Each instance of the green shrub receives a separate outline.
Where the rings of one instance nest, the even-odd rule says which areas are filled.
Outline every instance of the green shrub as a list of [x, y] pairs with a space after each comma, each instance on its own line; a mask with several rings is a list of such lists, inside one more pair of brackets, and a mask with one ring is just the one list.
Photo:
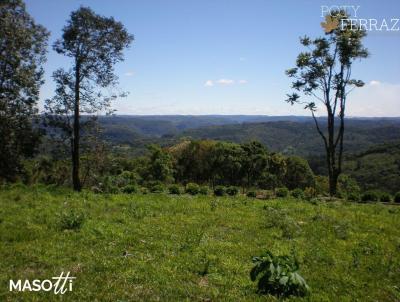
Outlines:
[[140, 190], [141, 193], [145, 195], [149, 193], [149, 192], [148, 188], [144, 187], [143, 186]]
[[228, 195], [233, 196], [237, 195], [239, 192], [239, 188], [238, 188], [234, 186], [229, 186], [231, 187], [226, 188], [226, 192]]
[[304, 196], [306, 200], [310, 200], [314, 198], [315, 196], [316, 198], [316, 190], [312, 187], [306, 187], [304, 190]]
[[186, 185], [185, 192], [191, 195], [197, 195], [199, 193], [200, 189], [199, 185], [195, 183], [189, 183]]
[[162, 193], [164, 192], [164, 188], [162, 184], [156, 184], [152, 185], [149, 189], [151, 193]]
[[126, 194], [132, 194], [137, 192], [137, 187], [134, 185], [127, 185], [122, 188], [122, 192]]
[[214, 195], [217, 196], [224, 196], [226, 192], [224, 187], [222, 186], [216, 186], [214, 189]]
[[61, 230], [76, 230], [80, 229], [83, 224], [85, 220], [85, 217], [83, 213], [79, 211], [73, 210], [72, 209], [61, 213], [60, 218], [59, 224]]
[[392, 199], [390, 194], [385, 192], [383, 192], [380, 196], [379, 200], [382, 202], [391, 202]]
[[303, 190], [299, 189], [301, 188], [298, 188], [294, 189], [291, 193], [292, 197], [296, 198], [297, 199], [304, 199], [304, 194]]
[[170, 185], [168, 189], [169, 193], [170, 194], [179, 195], [181, 194], [181, 190], [179, 186], [180, 185], [174, 184], [172, 185]]
[[296, 258], [287, 256], [274, 256], [269, 250], [267, 252], [258, 257], [253, 257], [253, 263], [255, 264], [250, 273], [250, 277], [253, 282], [258, 280], [258, 289], [259, 293], [274, 295], [279, 297], [298, 296], [304, 296], [309, 292], [309, 288], [302, 276], [298, 273], [299, 265]]
[[202, 195], [208, 195], [209, 190], [208, 186], [201, 186], [199, 190], [199, 193]]
[[248, 191], [246, 195], [246, 196], [251, 198], [255, 198], [257, 195], [256, 191]]
[[279, 197], [283, 198], [288, 196], [289, 192], [288, 188], [284, 187], [282, 187], [277, 189], [276, 190], [276, 196]]
[[360, 194], [356, 192], [350, 192], [347, 196], [347, 200], [349, 201], [358, 202], [360, 201]]
[[372, 191], [367, 191], [362, 194], [361, 199], [364, 202], [373, 202], [378, 201], [379, 197], [377, 193], [378, 192]]
[[400, 191], [396, 193], [394, 197], [394, 202], [396, 203], [400, 203]]

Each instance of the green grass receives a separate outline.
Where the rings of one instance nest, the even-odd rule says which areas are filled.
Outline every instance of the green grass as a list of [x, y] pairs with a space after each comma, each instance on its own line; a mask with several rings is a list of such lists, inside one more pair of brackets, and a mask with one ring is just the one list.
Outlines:
[[[252, 266], [251, 258], [267, 249], [278, 255], [296, 253], [300, 261], [300, 273], [311, 287], [312, 293], [306, 298], [292, 298], [288, 300], [321, 301], [400, 301], [400, 207], [375, 204], [353, 204], [341, 202], [312, 203], [286, 199], [264, 201], [241, 197], [181, 196], [161, 194], [137, 195], [98, 195], [87, 192], [78, 194], [65, 189], [14, 186], [0, 191], [0, 301], [186, 301], [277, 301], [274, 297], [257, 295], [255, 283], [250, 282], [249, 273]], [[58, 275], [69, 270], [75, 278], [73, 291], [60, 296], [44, 292], [8, 292], [8, 279], [46, 279]], [[83, 224], [65, 224], [65, 218], [72, 208], [75, 214], [84, 215]]]

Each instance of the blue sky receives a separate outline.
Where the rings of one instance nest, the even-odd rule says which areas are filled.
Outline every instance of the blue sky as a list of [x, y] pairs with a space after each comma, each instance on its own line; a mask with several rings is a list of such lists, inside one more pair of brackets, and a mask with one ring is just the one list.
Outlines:
[[[293, 66], [297, 55], [302, 50], [298, 38], [306, 34], [312, 37], [323, 36], [321, 6], [342, 5], [358, 6], [357, 18], [376, 18], [379, 24], [385, 19], [400, 18], [400, 1], [322, 1], [200, 0], [90, 0], [30, 0], [26, 2], [28, 12], [40, 23], [51, 31], [50, 46], [59, 37], [71, 11], [82, 5], [90, 7], [99, 14], [113, 17], [123, 23], [136, 38], [130, 49], [125, 52], [125, 61], [116, 65], [116, 73], [120, 79], [120, 87], [129, 93], [128, 98], [117, 101], [114, 105], [118, 114], [236, 114], [305, 115], [309, 113], [298, 106], [292, 107], [284, 102], [286, 93], [290, 92], [290, 81], [283, 72]], [[370, 31], [365, 43], [371, 53], [371, 57], [355, 65], [353, 74], [367, 83], [365, 87], [353, 92], [348, 99], [348, 116], [400, 116], [400, 56], [400, 31]], [[57, 54], [50, 47], [46, 67], [45, 85], [41, 88], [41, 101], [52, 96], [54, 90], [51, 75], [56, 68], [69, 66], [69, 60]]]

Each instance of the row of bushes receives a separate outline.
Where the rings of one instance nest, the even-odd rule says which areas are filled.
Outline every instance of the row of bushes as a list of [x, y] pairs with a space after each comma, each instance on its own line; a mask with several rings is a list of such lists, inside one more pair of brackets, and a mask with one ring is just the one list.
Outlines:
[[[185, 193], [192, 195], [207, 195], [211, 192], [208, 186], [201, 186], [195, 183], [189, 183], [183, 187], [177, 184], [173, 184], [166, 187], [162, 182], [149, 182], [146, 187], [139, 188], [138, 186], [131, 184], [119, 188], [115, 186], [107, 187], [102, 189], [97, 187], [93, 188], [94, 192], [115, 193], [123, 192], [121, 193], [131, 194], [140, 192], [145, 194], [149, 192], [154, 193], [162, 193], [166, 191], [170, 194], [179, 195]], [[400, 192], [391, 197], [390, 193], [374, 191], [367, 191], [361, 194], [357, 192], [350, 192], [345, 196], [341, 196], [349, 201], [362, 202], [393, 202], [400, 203]], [[265, 199], [277, 198], [293, 197], [297, 199], [305, 199], [309, 200], [317, 196], [316, 190], [312, 187], [308, 187], [303, 190], [299, 188], [289, 191], [289, 189], [285, 187], [275, 189], [275, 191], [262, 191], [259, 195], [263, 195]], [[237, 195], [241, 190], [235, 186], [230, 186], [226, 187], [222, 186], [216, 186], [213, 190], [214, 196], [222, 196], [226, 195], [233, 196]], [[251, 190], [246, 193], [246, 196], [255, 198], [258, 195], [256, 191]]]

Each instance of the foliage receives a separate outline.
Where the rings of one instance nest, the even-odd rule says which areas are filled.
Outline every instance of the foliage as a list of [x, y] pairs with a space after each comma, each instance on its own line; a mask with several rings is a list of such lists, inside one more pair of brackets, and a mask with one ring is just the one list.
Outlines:
[[302, 189], [298, 188], [295, 189], [291, 191], [291, 196], [297, 199], [303, 199], [304, 197], [304, 191]]
[[226, 191], [225, 187], [221, 186], [216, 186], [214, 189], [214, 195], [217, 196], [224, 196], [226, 193]]
[[400, 203], [400, 192], [397, 192], [394, 197], [394, 202], [396, 203]]
[[361, 197], [359, 193], [353, 192], [349, 192], [351, 193], [347, 194], [347, 200], [351, 201], [358, 202], [361, 200]]
[[158, 182], [151, 184], [149, 188], [149, 191], [152, 193], [162, 193], [164, 192], [164, 188], [163, 184], [157, 183]]
[[133, 39], [128, 33], [122, 24], [111, 18], [107, 18], [99, 15], [87, 7], [81, 7], [70, 14], [70, 19], [63, 29], [62, 37], [54, 43], [53, 48], [56, 52], [72, 59], [72, 66], [70, 70], [58, 69], [53, 74], [53, 78], [56, 83], [55, 96], [46, 101], [45, 108], [47, 115], [47, 123], [61, 131], [61, 140], [68, 140], [72, 161], [72, 177], [74, 190], [80, 191], [82, 186], [80, 178], [80, 150], [81, 144], [80, 139], [83, 126], [90, 125], [96, 118], [90, 118], [81, 125], [81, 114], [93, 115], [99, 112], [109, 111], [112, 102], [119, 96], [114, 92], [104, 96], [104, 91], [111, 91], [116, 86], [118, 78], [114, 73], [114, 65], [123, 60], [123, 50], [130, 45]]
[[304, 296], [309, 292], [309, 288], [302, 276], [298, 273], [299, 267], [299, 263], [295, 257], [283, 256], [275, 256], [269, 251], [267, 251], [260, 256], [253, 258], [254, 266], [250, 273], [251, 280], [254, 281], [258, 280], [258, 291], [261, 293], [275, 295], [279, 297], [298, 296]]
[[246, 195], [246, 196], [251, 198], [255, 198], [257, 195], [256, 191], [251, 190], [247, 192]]
[[179, 195], [181, 194], [181, 190], [179, 185], [175, 184], [173, 184], [169, 186], [168, 189], [168, 190], [170, 194]]
[[288, 188], [284, 187], [283, 187], [276, 189], [275, 193], [277, 197], [279, 197], [283, 198], [288, 196], [289, 192]]
[[199, 193], [200, 189], [199, 185], [195, 183], [189, 183], [186, 185], [185, 192], [191, 195], [197, 195]]
[[208, 195], [209, 191], [209, 190], [208, 186], [200, 186], [199, 190], [199, 194], [204, 195]]
[[382, 202], [391, 202], [392, 200], [392, 198], [390, 194], [385, 192], [382, 192], [379, 197], [379, 201]]
[[43, 65], [45, 61], [49, 32], [42, 26], [36, 23], [26, 10], [25, 4], [20, 0], [3, 0], [0, 5], [0, 123], [0, 180], [14, 181], [22, 174], [22, 162], [24, 158], [31, 157], [37, 150], [39, 143], [40, 133], [38, 125], [34, 125], [38, 111], [37, 105], [40, 87], [43, 82]]
[[[300, 39], [300, 43], [308, 50], [299, 54], [296, 61], [296, 67], [287, 70], [286, 74], [293, 79], [292, 88], [296, 91], [288, 96], [287, 102], [291, 104], [300, 104], [310, 111], [318, 133], [322, 139], [326, 155], [329, 180], [329, 192], [331, 196], [336, 195], [338, 178], [342, 172], [345, 111], [348, 94], [356, 87], [361, 87], [365, 84], [361, 80], [351, 79], [353, 62], [368, 57], [368, 52], [362, 43], [367, 31], [360, 26], [352, 24], [355, 20], [350, 20], [347, 12], [343, 10], [337, 10], [326, 17], [340, 25], [325, 31], [325, 36], [313, 39], [306, 36]], [[327, 112], [326, 124], [316, 117], [315, 112], [321, 107]], [[299, 93], [303, 95], [308, 99], [301, 102]]]
[[136, 186], [137, 185], [130, 184], [125, 186], [124, 186], [121, 191], [122, 193], [131, 194], [136, 193], [138, 190]]
[[307, 161], [299, 157], [288, 157], [286, 160], [286, 168], [285, 183], [288, 188], [292, 190], [296, 188], [300, 188], [304, 189], [314, 185], [314, 176], [312, 171], [309, 166]]
[[227, 190], [225, 190], [228, 195], [233, 196], [237, 195], [239, 192], [239, 188], [235, 186], [230, 186], [225, 189]]
[[84, 213], [73, 209], [69, 209], [71, 210], [64, 211], [60, 214], [59, 223], [61, 230], [77, 230], [81, 228], [85, 220], [85, 216]]
[[361, 201], [366, 202], [375, 202], [379, 200], [379, 194], [375, 191], [367, 191], [363, 193], [361, 197]]
[[317, 196], [315, 188], [311, 187], [306, 187], [304, 190], [304, 197], [306, 200], [310, 200], [315, 197]]

